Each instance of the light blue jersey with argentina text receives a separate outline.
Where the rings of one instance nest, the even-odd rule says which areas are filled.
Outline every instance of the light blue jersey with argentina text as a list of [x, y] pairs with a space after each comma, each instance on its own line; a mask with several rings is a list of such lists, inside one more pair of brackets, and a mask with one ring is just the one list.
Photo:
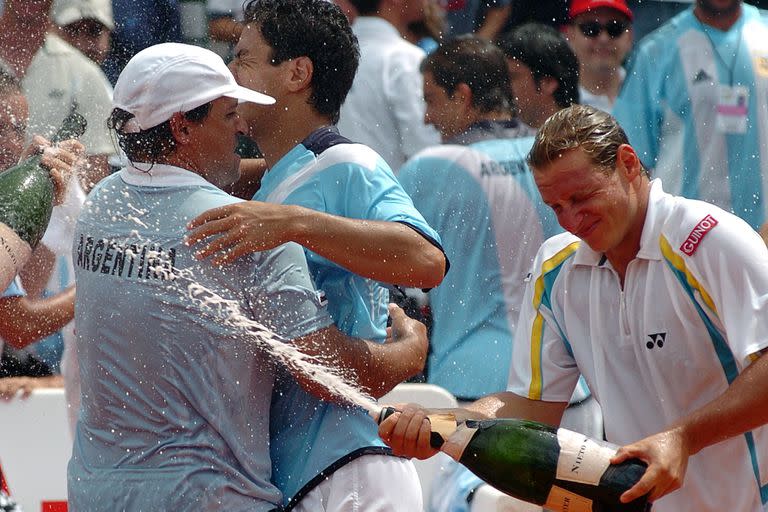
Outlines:
[[82, 402], [69, 469], [68, 498], [72, 509], [111, 512], [117, 510], [214, 510], [271, 512], [281, 503], [280, 491], [272, 484], [268, 442], [269, 410], [276, 365], [260, 341], [232, 323], [229, 312], [234, 310], [290, 341], [330, 325], [331, 321], [310, 279], [302, 249], [294, 243], [242, 258], [222, 269], [194, 257], [195, 248], [185, 246], [186, 224], [204, 211], [238, 201], [188, 170], [166, 165], [137, 165], [102, 180], [91, 192], [76, 226], [73, 254], [77, 284], [76, 311], [78, 358], [81, 375]]
[[410, 159], [399, 172], [398, 178], [418, 209], [441, 236], [446, 252], [451, 255], [454, 268], [439, 286], [428, 293], [434, 319], [427, 373], [428, 382], [442, 386], [461, 399], [469, 401], [506, 388], [512, 343], [525, 282], [538, 248], [545, 239], [561, 230], [552, 211], [542, 201], [525, 160], [534, 140], [531, 136], [519, 137], [520, 125], [516, 120], [506, 121], [484, 121], [474, 125], [453, 144], [435, 146], [422, 151]]

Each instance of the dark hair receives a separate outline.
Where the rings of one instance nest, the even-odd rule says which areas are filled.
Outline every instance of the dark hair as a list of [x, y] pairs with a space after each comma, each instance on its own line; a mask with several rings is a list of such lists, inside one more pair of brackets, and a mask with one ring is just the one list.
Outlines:
[[350, 2], [355, 8], [360, 16], [368, 16], [376, 14], [379, 9], [382, 0], [349, 0]]
[[[131, 113], [115, 107], [107, 120], [107, 125], [116, 135], [120, 147], [125, 153], [129, 160], [133, 162], [141, 162], [153, 164], [158, 163], [160, 159], [173, 152], [176, 147], [176, 141], [172, 133], [169, 120], [151, 128], [135, 133], [130, 133], [123, 131], [124, 124], [135, 116]], [[193, 122], [199, 122], [204, 120], [210, 112], [212, 104], [209, 102], [192, 110], [182, 113], [186, 119]]]
[[505, 56], [498, 46], [484, 39], [470, 35], [458, 37], [441, 45], [421, 62], [421, 71], [431, 73], [436, 84], [445, 90], [451, 98], [460, 82], [467, 84], [472, 92], [472, 105], [483, 113], [504, 111], [512, 113], [513, 107], [509, 75]]
[[579, 69], [578, 60], [564, 37], [555, 29], [549, 26], [537, 23], [527, 23], [502, 36], [499, 41], [499, 45], [508, 58], [517, 60], [529, 67], [537, 86], [544, 77], [551, 77], [557, 80], [559, 85], [553, 96], [558, 106], [564, 108], [579, 102]]
[[305, 56], [311, 60], [313, 65], [311, 104], [317, 112], [330, 118], [332, 123], [338, 122], [340, 109], [352, 85], [359, 62], [359, 47], [348, 20], [339, 7], [325, 0], [250, 0], [245, 7], [245, 23], [257, 25], [266, 43], [272, 48], [271, 62], [276, 65], [293, 58]]

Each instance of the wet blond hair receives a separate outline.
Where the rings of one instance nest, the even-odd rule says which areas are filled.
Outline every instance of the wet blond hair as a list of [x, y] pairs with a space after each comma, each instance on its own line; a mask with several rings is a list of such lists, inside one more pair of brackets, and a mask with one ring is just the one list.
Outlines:
[[574, 105], [559, 111], [546, 120], [537, 132], [534, 143], [528, 155], [528, 163], [534, 170], [541, 170], [559, 158], [566, 152], [573, 149], [580, 148], [602, 172], [611, 173], [615, 169], [618, 147], [623, 144], [628, 144], [628, 139], [624, 131], [610, 114], [587, 105]]

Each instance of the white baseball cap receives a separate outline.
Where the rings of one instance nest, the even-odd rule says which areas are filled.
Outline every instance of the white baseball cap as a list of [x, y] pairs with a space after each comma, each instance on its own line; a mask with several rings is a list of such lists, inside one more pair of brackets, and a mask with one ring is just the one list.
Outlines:
[[93, 19], [99, 22], [110, 30], [115, 30], [111, 0], [55, 0], [53, 7], [53, 18], [56, 24], [62, 27], [81, 20], [88, 19]]
[[240, 101], [266, 105], [276, 103], [274, 98], [238, 85], [234, 77], [220, 56], [209, 50], [196, 46], [178, 43], [162, 43], [142, 50], [129, 61], [120, 74], [114, 88], [113, 106], [135, 115], [123, 125], [121, 132], [135, 133], [152, 128], [168, 120], [177, 112], [187, 112], [222, 97], [236, 98]]

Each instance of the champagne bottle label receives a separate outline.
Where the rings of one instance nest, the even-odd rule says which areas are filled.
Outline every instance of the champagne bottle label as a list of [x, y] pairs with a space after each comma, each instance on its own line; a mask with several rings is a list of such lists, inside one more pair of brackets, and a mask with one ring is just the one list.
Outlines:
[[581, 434], [560, 428], [557, 432], [557, 436], [560, 449], [557, 467], [556, 478], [562, 480], [598, 486], [603, 474], [610, 464], [609, 460], [616, 453], [616, 448], [606, 443], [602, 444]]
[[15, 233], [12, 229], [0, 222], [0, 285], [2, 286], [1, 293], [9, 285], [24, 265], [31, 255], [31, 247]]
[[553, 485], [548, 496], [547, 500], [543, 506], [544, 510], [549, 510], [557, 512], [593, 512], [592, 500], [573, 493], [557, 486]]
[[447, 454], [455, 460], [459, 462], [467, 446], [477, 431], [477, 429], [468, 427], [466, 424], [461, 424], [448, 438], [441, 448], [442, 451]]

